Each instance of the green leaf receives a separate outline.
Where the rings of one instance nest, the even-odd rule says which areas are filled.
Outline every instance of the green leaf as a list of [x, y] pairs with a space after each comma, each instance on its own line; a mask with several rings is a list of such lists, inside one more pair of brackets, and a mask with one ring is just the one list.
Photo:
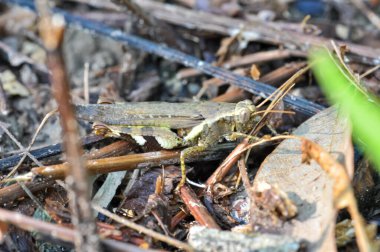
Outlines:
[[329, 55], [327, 51], [316, 51], [310, 54], [310, 61], [314, 64], [312, 68], [319, 84], [327, 97], [331, 103], [339, 105], [339, 110], [348, 115], [352, 125], [353, 133], [356, 143], [360, 145], [370, 160], [372, 160], [380, 173], [380, 108], [378, 100], [370, 95], [362, 92], [356, 85], [360, 85], [349, 79], [340, 66], [338, 62]]

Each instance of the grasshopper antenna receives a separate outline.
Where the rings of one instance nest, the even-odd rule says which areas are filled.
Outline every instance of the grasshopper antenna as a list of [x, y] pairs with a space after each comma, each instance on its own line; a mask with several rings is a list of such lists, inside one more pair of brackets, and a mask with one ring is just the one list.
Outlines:
[[269, 104], [268, 108], [265, 110], [264, 114], [259, 121], [251, 131], [249, 135], [253, 135], [257, 134], [260, 129], [264, 126], [268, 119], [268, 114], [275, 110], [272, 110], [294, 86], [297, 79], [310, 69], [310, 66], [307, 66], [301, 69], [283, 84], [274, 92], [262, 102], [257, 106], [259, 108], [274, 97], [273, 101]]

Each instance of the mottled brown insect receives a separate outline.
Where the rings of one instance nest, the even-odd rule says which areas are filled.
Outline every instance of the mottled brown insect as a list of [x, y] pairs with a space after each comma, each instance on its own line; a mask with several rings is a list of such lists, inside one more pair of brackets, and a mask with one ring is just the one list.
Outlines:
[[119, 136], [127, 134], [134, 138], [138, 144], [143, 145], [145, 142], [144, 136], [149, 136], [154, 137], [161, 146], [166, 149], [171, 149], [179, 147], [187, 147], [181, 151], [180, 159], [182, 178], [178, 186], [179, 189], [185, 182], [186, 178], [185, 159], [189, 156], [197, 153], [224, 140], [231, 141], [236, 140], [237, 133], [246, 134], [257, 122], [256, 109], [251, 101], [247, 100], [237, 103], [198, 102], [180, 103], [154, 102], [147, 102], [112, 104], [76, 105], [77, 118], [89, 121], [102, 123], [108, 130], [106, 136]]

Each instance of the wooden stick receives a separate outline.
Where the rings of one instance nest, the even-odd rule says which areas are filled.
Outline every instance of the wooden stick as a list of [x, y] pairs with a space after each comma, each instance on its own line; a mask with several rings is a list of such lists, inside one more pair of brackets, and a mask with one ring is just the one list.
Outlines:
[[201, 225], [208, 227], [208, 228], [221, 229], [219, 226], [211, 216], [204, 205], [201, 202], [193, 191], [187, 186], [185, 185], [180, 188], [180, 195], [182, 199], [192, 215], [199, 223]]

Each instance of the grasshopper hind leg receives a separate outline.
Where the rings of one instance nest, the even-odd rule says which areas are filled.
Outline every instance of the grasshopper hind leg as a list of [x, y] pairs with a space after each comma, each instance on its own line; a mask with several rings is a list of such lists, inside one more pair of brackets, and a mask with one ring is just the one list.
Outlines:
[[181, 177], [181, 179], [178, 185], [177, 186], [176, 191], [179, 191], [181, 187], [185, 184], [186, 180], [186, 170], [185, 159], [196, 154], [201, 152], [205, 150], [207, 147], [203, 145], [198, 145], [200, 146], [195, 146], [187, 148], [181, 151], [180, 156]]

